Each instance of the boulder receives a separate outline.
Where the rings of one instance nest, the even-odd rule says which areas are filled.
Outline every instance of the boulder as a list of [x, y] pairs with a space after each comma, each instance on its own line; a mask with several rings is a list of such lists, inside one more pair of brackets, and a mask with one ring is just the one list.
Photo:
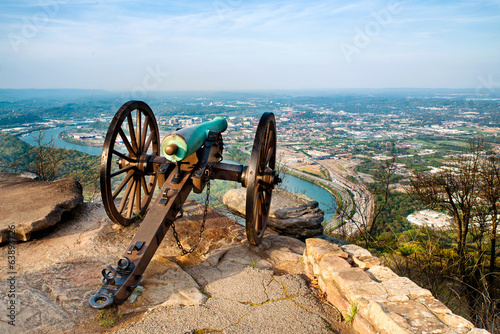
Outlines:
[[32, 233], [43, 230], [56, 224], [60, 221], [63, 213], [71, 210], [83, 203], [82, 186], [76, 181], [72, 179], [64, 179], [53, 181], [39, 181], [32, 178], [25, 174], [10, 174], [0, 173], [0, 211], [2, 214], [0, 217], [0, 243], [4, 243], [8, 241], [9, 233], [12, 237], [14, 232], [16, 240], [26, 241], [30, 239]]
[[[288, 236], [302, 240], [323, 234], [323, 228], [322, 224], [324, 215], [323, 211], [318, 208], [318, 202], [303, 194], [298, 194], [279, 189], [275, 189], [273, 192], [268, 222], [267, 223], [268, 228], [282, 235]], [[223, 197], [224, 204], [232, 211], [240, 215], [245, 216], [246, 210], [246, 188], [241, 188], [228, 191]]]

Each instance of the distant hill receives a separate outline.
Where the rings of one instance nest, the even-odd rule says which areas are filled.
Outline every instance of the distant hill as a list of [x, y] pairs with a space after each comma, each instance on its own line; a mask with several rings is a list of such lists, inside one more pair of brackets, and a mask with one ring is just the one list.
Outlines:
[[[196, 115], [209, 117], [214, 115], [239, 116], [270, 110], [278, 113], [288, 108], [294, 112], [304, 113], [305, 117], [319, 110], [342, 111], [349, 113], [383, 115], [394, 113], [402, 113], [410, 115], [417, 120], [430, 124], [438, 124], [443, 121], [458, 120], [463, 121], [457, 111], [478, 112], [485, 117], [477, 120], [479, 125], [496, 126], [500, 124], [500, 113], [498, 109], [498, 100], [491, 94], [487, 96], [477, 95], [474, 89], [352, 89], [301, 91], [204, 92], [161, 92], [157, 91], [141, 92], [111, 92], [100, 90], [78, 90], [56, 89], [43, 90], [31, 89], [0, 89], [0, 127], [21, 124], [31, 121], [50, 120], [57, 119], [78, 121], [86, 118], [111, 117], [123, 103], [133, 99], [142, 100], [149, 104], [157, 116], [173, 117], [179, 115]], [[439, 113], [430, 108], [440, 108]]]
[[89, 96], [96, 96], [109, 93], [103, 90], [95, 90], [73, 89], [0, 89], [0, 101], [6, 101], [10, 102], [29, 99], [74, 99]]

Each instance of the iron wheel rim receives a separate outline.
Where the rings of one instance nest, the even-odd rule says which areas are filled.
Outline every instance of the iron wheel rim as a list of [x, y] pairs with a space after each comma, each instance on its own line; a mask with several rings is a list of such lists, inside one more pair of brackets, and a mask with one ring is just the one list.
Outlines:
[[247, 238], [250, 243], [258, 246], [261, 242], [265, 232], [271, 203], [273, 186], [267, 184], [262, 181], [262, 177], [267, 167], [274, 171], [276, 160], [276, 124], [274, 114], [266, 111], [262, 116], [259, 122], [255, 136], [250, 161], [248, 168], [248, 178], [246, 202], [246, 226]]
[[[159, 131], [155, 117], [151, 109], [146, 103], [139, 101], [129, 101], [122, 106], [115, 115], [109, 127], [104, 143], [101, 158], [100, 175], [101, 195], [106, 212], [113, 221], [122, 225], [127, 226], [143, 217], [152, 199], [157, 179], [156, 173], [144, 170], [145, 161], [153, 155], [159, 155]], [[116, 158], [123, 163], [118, 167], [112, 165]], [[117, 142], [120, 138], [125, 148], [117, 148]], [[119, 200], [118, 207], [115, 201]], [[132, 117], [135, 112], [135, 117]]]

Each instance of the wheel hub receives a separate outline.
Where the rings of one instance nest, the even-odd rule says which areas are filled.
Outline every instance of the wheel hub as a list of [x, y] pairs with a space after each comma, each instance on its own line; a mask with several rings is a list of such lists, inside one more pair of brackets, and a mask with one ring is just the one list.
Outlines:
[[[136, 170], [139, 175], [150, 175], [154, 174], [153, 163], [152, 163], [156, 155], [152, 155], [145, 153], [141, 153], [137, 161], [129, 161], [125, 159], [119, 158], [116, 162], [120, 169], [121, 168], [132, 167]], [[130, 154], [126, 154], [127, 157], [130, 158]]]

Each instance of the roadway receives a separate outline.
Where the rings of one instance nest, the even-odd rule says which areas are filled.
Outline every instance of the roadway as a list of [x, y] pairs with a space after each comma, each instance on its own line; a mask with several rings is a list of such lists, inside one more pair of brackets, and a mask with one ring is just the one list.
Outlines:
[[332, 224], [328, 223], [327, 226], [331, 226], [333, 228], [339, 225], [342, 219], [344, 219], [344, 226], [332, 231], [334, 232], [348, 235], [359, 230], [359, 228], [366, 228], [371, 221], [371, 217], [373, 216], [374, 203], [374, 199], [373, 195], [366, 186], [360, 177], [359, 178], [355, 172], [354, 177], [358, 183], [356, 184], [349, 181], [329, 165], [320, 160], [314, 161], [325, 168], [329, 173], [330, 177], [334, 183], [345, 191], [349, 191], [353, 194], [356, 207], [353, 217], [349, 217], [352, 209], [352, 198], [349, 195], [349, 200], [351, 204], [348, 208], [350, 210], [343, 210], [344, 214], [341, 212], [339, 216], [333, 217], [337, 224]]
[[[361, 227], [367, 227], [368, 223], [373, 214], [374, 202], [373, 196], [361, 179], [356, 174], [355, 177], [359, 184], [355, 184], [349, 181], [331, 167], [320, 160], [315, 160], [315, 162], [322, 166], [328, 171], [331, 181], [289, 167], [284, 165], [282, 166], [284, 170], [289, 170], [303, 177], [315, 180], [321, 184], [331, 187], [338, 193], [342, 200], [343, 206], [342, 210], [336, 212], [332, 220], [324, 223], [325, 230], [344, 235], [348, 235], [357, 231]], [[242, 152], [250, 155], [252, 146], [240, 147]], [[355, 207], [354, 215], [351, 217], [349, 216]], [[354, 199], [350, 196], [349, 192], [353, 193]], [[344, 222], [343, 226], [339, 227], [343, 220]]]

